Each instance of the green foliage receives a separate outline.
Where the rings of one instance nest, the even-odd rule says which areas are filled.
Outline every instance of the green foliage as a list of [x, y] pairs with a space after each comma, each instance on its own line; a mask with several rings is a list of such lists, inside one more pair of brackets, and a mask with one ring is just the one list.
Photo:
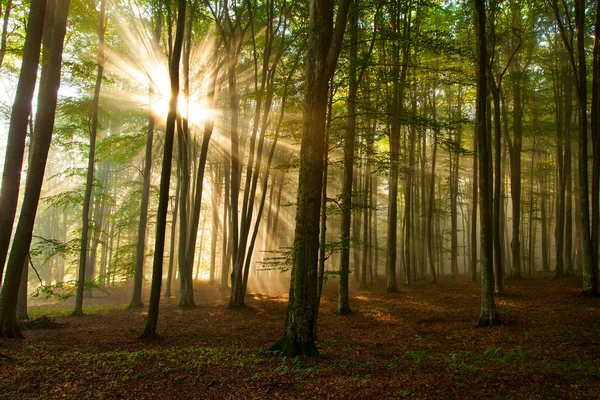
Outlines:
[[[77, 281], [75, 280], [64, 282], [60, 282], [53, 285], [41, 285], [36, 288], [35, 291], [30, 294], [31, 297], [40, 297], [45, 299], [54, 298], [60, 301], [64, 301], [75, 295], [77, 287]], [[85, 281], [84, 286], [85, 291], [94, 289], [106, 294], [110, 294], [103, 286], [94, 281]]]

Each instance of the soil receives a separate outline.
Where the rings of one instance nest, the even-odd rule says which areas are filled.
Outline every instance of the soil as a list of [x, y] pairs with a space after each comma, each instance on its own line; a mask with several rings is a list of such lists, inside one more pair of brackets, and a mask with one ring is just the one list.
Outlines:
[[125, 399], [346, 399], [431, 398], [600, 398], [600, 299], [580, 298], [581, 277], [554, 280], [548, 275], [506, 283], [506, 296], [496, 299], [503, 325], [490, 328], [477, 328], [480, 285], [467, 283], [466, 278], [444, 278], [437, 286], [421, 281], [400, 289], [400, 294], [386, 294], [383, 281], [366, 291], [353, 290], [351, 298], [352, 315], [335, 316], [337, 298], [335, 278], [326, 287], [319, 317], [317, 344], [321, 358], [284, 358], [266, 351], [281, 335], [287, 306], [287, 296], [255, 293], [247, 296], [248, 309], [236, 310], [227, 309], [227, 294], [205, 283], [196, 283], [196, 309], [179, 309], [175, 298], [162, 299], [158, 329], [162, 340], [142, 341], [137, 339], [144, 326], [145, 310], [127, 310], [125, 295], [118, 293], [86, 300], [83, 317], [70, 317], [70, 303], [30, 308], [31, 317], [48, 316], [55, 319], [58, 327], [24, 331], [26, 340], [0, 340], [0, 380], [0, 398]]

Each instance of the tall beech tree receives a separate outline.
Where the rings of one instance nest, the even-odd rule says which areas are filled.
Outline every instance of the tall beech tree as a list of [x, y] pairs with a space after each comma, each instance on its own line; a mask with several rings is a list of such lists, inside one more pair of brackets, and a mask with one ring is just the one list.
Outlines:
[[11, 114], [0, 192], [0, 248], [0, 284], [2, 279], [16, 213], [26, 138], [32, 100], [36, 83], [47, 4], [47, 0], [32, 0], [28, 17], [28, 28], [26, 34], [20, 73]]
[[[135, 268], [134, 277], [134, 288], [132, 298], [130, 305], [131, 308], [138, 308], [143, 306], [142, 297], [142, 285], [145, 256], [146, 233], [148, 209], [151, 179], [152, 159], [152, 150], [154, 133], [156, 122], [156, 117], [150, 106], [149, 109], [147, 131], [142, 189], [142, 197], [140, 205], [140, 213], [138, 225], [138, 236], [136, 248]], [[154, 49], [158, 51], [160, 37], [162, 30], [162, 8], [158, 7], [155, 19], [156, 19], [153, 40]], [[155, 91], [151, 84], [149, 86], [149, 103], [155, 102]]]
[[159, 201], [157, 213], [157, 218], [151, 289], [147, 321], [144, 329], [139, 339], [154, 339], [158, 337], [156, 330], [158, 321], [162, 279], [166, 224], [168, 208], [169, 191], [173, 148], [180, 84], [180, 75], [179, 70], [184, 37], [186, 17], [186, 0], [178, 0], [176, 31], [170, 62], [169, 74], [170, 80], [170, 93], [169, 106], [165, 130], [165, 138], [159, 190]]
[[53, 133], [58, 91], [60, 84], [63, 45], [66, 29], [70, 0], [51, 0], [47, 11], [54, 14], [45, 21], [50, 23], [44, 29], [51, 29], [51, 34], [47, 56], [47, 63], [43, 66], [38, 97], [38, 106], [36, 110], [35, 122], [30, 151], [30, 159], [23, 202], [10, 254], [7, 265], [6, 278], [0, 294], [0, 337], [17, 338], [22, 337], [19, 325], [16, 320], [16, 309], [19, 286], [28, 257], [33, 231], [34, 224], [42, 187], [46, 163]]
[[477, 326], [489, 326], [499, 324], [499, 319], [494, 301], [493, 241], [492, 224], [493, 205], [492, 198], [492, 181], [490, 149], [490, 133], [487, 129], [487, 120], [486, 116], [487, 108], [486, 100], [487, 96], [487, 65], [488, 61], [487, 52], [486, 25], [486, 9], [484, 0], [474, 0], [475, 22], [477, 45], [477, 84], [476, 115], [475, 120], [478, 145], [479, 189], [480, 206], [481, 246], [481, 286], [482, 290], [480, 314]]
[[315, 342], [315, 327], [317, 316], [317, 270], [319, 254], [319, 233], [320, 211], [323, 176], [324, 141], [326, 121], [328, 83], [335, 70], [346, 25], [350, 0], [339, 0], [334, 26], [334, 0], [311, 0], [309, 4], [309, 26], [308, 30], [304, 96], [304, 114], [300, 155], [300, 166], [296, 214], [296, 222], [293, 251], [292, 274], [284, 332], [271, 351], [277, 351], [286, 356], [295, 356], [300, 355], [315, 356], [319, 354]]
[[[351, 313], [349, 302], [348, 288], [350, 265], [350, 242], [352, 213], [353, 187], [355, 156], [356, 126], [357, 121], [356, 110], [357, 92], [358, 88], [357, 75], [358, 37], [358, 4], [357, 0], [351, 0], [348, 27], [350, 42], [347, 109], [348, 113], [346, 130], [343, 141], [344, 161], [341, 202], [342, 217], [341, 222], [341, 248], [337, 314], [342, 315]], [[354, 265], [356, 271], [359, 265]]]
[[101, 0], [98, 18], [98, 42], [97, 65], [97, 71], [93, 97], [91, 105], [90, 120], [90, 138], [87, 170], [84, 197], [82, 209], [82, 226], [76, 296], [75, 304], [75, 308], [72, 315], [77, 316], [83, 315], [83, 301], [88, 254], [90, 210], [94, 180], [97, 134], [99, 123], [99, 110], [100, 92], [104, 73], [105, 61], [105, 51], [104, 47], [105, 37], [106, 0]]

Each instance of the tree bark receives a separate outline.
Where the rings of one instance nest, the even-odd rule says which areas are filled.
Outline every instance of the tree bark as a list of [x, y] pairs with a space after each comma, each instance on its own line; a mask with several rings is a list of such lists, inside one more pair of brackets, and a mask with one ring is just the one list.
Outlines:
[[0, 243], [0, 284], [1, 284], [15, 217], [17, 206], [28, 122], [31, 111], [31, 105], [36, 83], [47, 3], [47, 0], [32, 0], [28, 17], [28, 22], [21, 68], [11, 115], [0, 192]]
[[167, 120], [165, 131], [165, 138], [159, 195], [159, 203], [157, 213], [156, 233], [151, 290], [150, 297], [148, 315], [145, 328], [139, 339], [153, 339], [158, 337], [156, 330], [158, 320], [163, 264], [165, 235], [169, 193], [172, 157], [173, 143], [177, 113], [177, 107], [179, 92], [179, 69], [186, 18], [186, 0], [179, 0], [176, 33], [172, 56], [169, 70], [171, 90]]
[[36, 109], [35, 126], [32, 139], [30, 160], [22, 206], [7, 266], [5, 281], [0, 294], [0, 337], [15, 338], [21, 338], [22, 334], [16, 320], [16, 307], [20, 283], [28, 254], [43, 181], [47, 158], [53, 132], [58, 90], [60, 85], [60, 78], [64, 37], [66, 32], [67, 17], [70, 4], [69, 0], [57, 0], [55, 13], [51, 27], [52, 33], [48, 55], [48, 61], [43, 70], [38, 98], [38, 103], [45, 105]]
[[91, 109], [90, 143], [84, 200], [82, 210], [82, 229], [79, 258], [79, 263], [76, 296], [75, 307], [72, 316], [79, 316], [83, 315], [83, 297], [84, 293], [87, 256], [88, 252], [89, 232], [89, 216], [94, 178], [95, 160], [95, 152], [99, 112], [99, 101], [105, 62], [104, 47], [106, 0], [101, 0], [98, 27], [98, 36], [97, 73], [93, 99]]
[[290, 288], [288, 309], [283, 334], [271, 350], [279, 352], [286, 356], [295, 356], [299, 355], [316, 356], [318, 352], [315, 342], [314, 331], [317, 316], [316, 307], [317, 271], [319, 251], [319, 224], [323, 174], [324, 142], [326, 119], [328, 83], [335, 69], [345, 29], [350, 0], [341, 0], [338, 7], [336, 24], [333, 26], [334, 10], [334, 0], [311, 0], [306, 71], [306, 83], [304, 97], [304, 121], [300, 155], [300, 165], [292, 273]]
[[[341, 201], [341, 248], [339, 274], [338, 306], [336, 312], [339, 316], [352, 313], [349, 303], [349, 280], [350, 266], [352, 207], [352, 201], [354, 162], [354, 156], [356, 129], [356, 103], [358, 86], [357, 82], [358, 30], [358, 5], [356, 0], [350, 0], [351, 5], [348, 20], [348, 27], [350, 38], [348, 89], [347, 108], [348, 113], [346, 130], [344, 136], [343, 142], [344, 162]], [[355, 261], [355, 271], [359, 268]]]
[[[140, 207], [140, 215], [138, 225], [138, 229], [135, 262], [134, 285], [133, 293], [131, 302], [129, 308], [138, 308], [143, 307], [142, 296], [142, 286], [145, 255], [146, 232], [149, 197], [151, 179], [152, 157], [152, 149], [154, 132], [156, 117], [149, 106], [148, 122], [145, 154], [142, 193], [142, 197]], [[154, 32], [153, 42], [154, 46], [158, 48], [160, 38], [162, 29], [162, 11], [160, 8], [156, 14], [156, 24]], [[154, 90], [150, 84], [149, 95], [149, 104], [152, 104], [154, 100]]]
[[491, 162], [488, 148], [490, 136], [486, 124], [486, 110], [487, 84], [486, 73], [487, 59], [486, 21], [485, 0], [474, 0], [478, 63], [477, 70], [476, 127], [477, 131], [479, 160], [479, 191], [481, 203], [481, 261], [482, 277], [481, 286], [482, 290], [481, 299], [481, 306], [478, 326], [489, 326], [498, 324], [499, 320], [494, 301], [493, 251], [492, 216], [493, 212], [491, 170], [490, 166]]

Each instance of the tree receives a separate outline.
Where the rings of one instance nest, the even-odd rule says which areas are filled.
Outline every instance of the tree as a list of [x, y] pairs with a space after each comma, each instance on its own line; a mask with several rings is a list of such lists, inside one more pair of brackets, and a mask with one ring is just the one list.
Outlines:
[[186, 16], [186, 0], [178, 0], [178, 7], [176, 31], [169, 71], [171, 89], [165, 133], [165, 139], [159, 193], [159, 200], [157, 216], [155, 244], [150, 298], [146, 325], [139, 339], [154, 339], [158, 337], [156, 331], [158, 319], [162, 279], [166, 224], [167, 215], [174, 135], [177, 116], [177, 107], [180, 87], [179, 76], [179, 69], [184, 36]]
[[[337, 315], [344, 315], [352, 313], [349, 305], [348, 284], [350, 268], [350, 243], [352, 211], [352, 189], [354, 166], [354, 152], [356, 137], [356, 107], [358, 83], [357, 78], [358, 28], [358, 5], [355, 0], [351, 0], [349, 15], [350, 53], [348, 84], [348, 97], [347, 101], [348, 117], [346, 130], [343, 141], [344, 161], [341, 207], [342, 214], [341, 223], [341, 248], [338, 304]], [[355, 265], [356, 270], [359, 265]]]
[[[583, 296], [596, 296], [598, 292], [598, 273], [594, 258], [594, 248], [590, 223], [590, 206], [588, 176], [588, 148], [587, 105], [587, 75], [585, 45], [585, 1], [581, 0], [574, 1], [576, 47], [573, 43], [573, 37], [568, 34], [563, 18], [567, 20], [567, 25], [571, 28], [571, 20], [567, 10], [557, 4], [557, 0], [553, 0], [550, 4], [564, 45], [569, 57], [569, 63], [573, 71], [576, 89], [578, 109], [578, 132], [579, 136], [578, 157], [579, 210], [579, 238], [581, 253], [581, 259], [583, 275]], [[561, 14], [562, 9], [567, 15]]]
[[[130, 305], [131, 308], [138, 308], [143, 306], [142, 298], [142, 285], [145, 256], [146, 229], [151, 178], [152, 160], [152, 149], [155, 125], [156, 125], [156, 117], [149, 107], [146, 145], [144, 163], [142, 199], [140, 205], [140, 213], [138, 227], [138, 236], [137, 240], [135, 264], [134, 283], [134, 288]], [[156, 25], [153, 40], [155, 46], [158, 47], [162, 25], [162, 10], [159, 8], [156, 13]], [[151, 104], [154, 99], [154, 90], [150, 84], [149, 93], [149, 100]]]
[[83, 301], [88, 253], [90, 209], [94, 179], [95, 159], [97, 133], [99, 122], [99, 108], [100, 92], [104, 71], [105, 58], [104, 49], [105, 24], [106, 8], [106, 0], [101, 0], [98, 23], [98, 37], [99, 41], [97, 59], [97, 71], [96, 80], [91, 108], [90, 122], [90, 142], [85, 190], [82, 212], [82, 228], [80, 248], [76, 298], [75, 308], [72, 315], [77, 316], [83, 315]]
[[53, 132], [58, 90], [60, 83], [63, 43], [66, 31], [66, 26], [70, 0], [57, 0], [56, 5], [50, 4], [47, 10], [54, 12], [53, 17], [46, 19], [52, 32], [48, 54], [48, 59], [42, 70], [41, 82], [36, 113], [29, 166], [23, 202], [7, 267], [6, 279], [0, 294], [0, 337], [17, 338], [23, 337], [16, 319], [16, 308], [20, 282], [28, 257], [30, 244], [43, 181], [47, 158]]
[[283, 334], [275, 345], [271, 347], [271, 351], [277, 351], [286, 356], [306, 355], [311, 356], [319, 355], [315, 344], [314, 328], [317, 316], [317, 271], [319, 251], [319, 222], [323, 173], [324, 142], [327, 102], [328, 83], [335, 69], [345, 29], [350, 0], [339, 0], [335, 25], [334, 24], [334, 0], [311, 0], [309, 11], [310, 15], [307, 47], [304, 104], [304, 117], [300, 155], [300, 163], [292, 271], [288, 307]]
[[477, 40], [477, 88], [476, 111], [476, 131], [478, 143], [479, 175], [479, 186], [481, 237], [481, 266], [482, 272], [481, 285], [482, 289], [480, 314], [478, 326], [489, 326], [499, 324], [499, 319], [494, 301], [493, 250], [492, 216], [493, 212], [492, 195], [492, 179], [490, 153], [490, 135], [487, 129], [486, 109], [487, 87], [487, 62], [486, 17], [485, 0], [474, 0], [476, 36]]
[[31, 110], [31, 104], [34, 92], [39, 62], [47, 2], [46, 0], [32, 0], [28, 18], [28, 22], [20, 74], [12, 110], [1, 185], [0, 190], [0, 241], [0, 284], [1, 284], [16, 212], [19, 192], [22, 165], [23, 161], [28, 121]]
[[[400, 127], [403, 109], [403, 103], [408, 65], [409, 50], [410, 46], [409, 40], [404, 40], [400, 47], [397, 40], [392, 40], [392, 69], [391, 74], [392, 82], [392, 99], [389, 112], [391, 126], [389, 135], [390, 149], [390, 159], [388, 220], [387, 239], [387, 293], [397, 293], [396, 272], [397, 248], [398, 192], [399, 168], [400, 136]], [[391, 4], [390, 14], [393, 39], [400, 35], [400, 31], [402, 28], [402, 35], [407, 39], [410, 22], [410, 12], [401, 13], [400, 4]], [[402, 19], [402, 26], [399, 25]]]

